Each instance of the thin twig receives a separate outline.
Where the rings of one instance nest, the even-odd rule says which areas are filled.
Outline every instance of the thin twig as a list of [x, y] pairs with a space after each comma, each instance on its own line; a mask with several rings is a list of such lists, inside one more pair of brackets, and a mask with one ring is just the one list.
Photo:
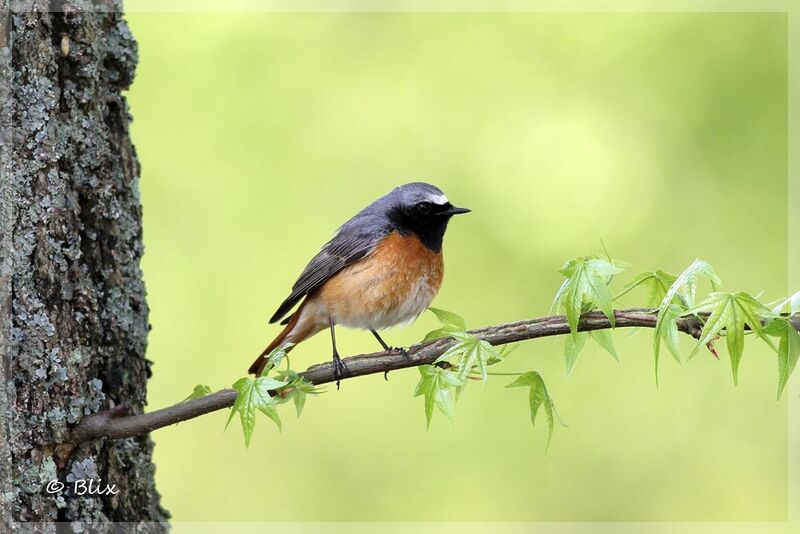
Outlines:
[[[84, 417], [72, 430], [69, 442], [74, 444], [101, 438], [119, 439], [140, 435], [234, 405], [237, 393], [234, 389], [224, 389], [201, 398], [181, 402], [169, 407], [140, 415], [120, 416], [112, 410]], [[442, 354], [455, 342], [450, 337], [410, 346], [407, 356], [398, 352], [379, 352], [348, 357], [343, 359], [348, 371], [346, 379], [433, 363]], [[568, 334], [570, 330], [565, 315], [556, 315], [493, 326], [469, 331], [473, 335], [494, 345], [501, 345], [536, 338]], [[616, 328], [642, 327], [655, 328], [657, 319], [656, 312], [649, 309], [614, 310]], [[319, 385], [336, 381], [332, 362], [327, 362], [312, 366], [300, 374], [315, 385]], [[589, 312], [582, 315], [578, 327], [579, 331], [610, 329], [613, 325], [602, 312]], [[677, 320], [678, 330], [698, 339], [702, 329], [701, 323], [694, 317], [684, 317]], [[792, 316], [794, 327], [800, 329], [800, 316]]]

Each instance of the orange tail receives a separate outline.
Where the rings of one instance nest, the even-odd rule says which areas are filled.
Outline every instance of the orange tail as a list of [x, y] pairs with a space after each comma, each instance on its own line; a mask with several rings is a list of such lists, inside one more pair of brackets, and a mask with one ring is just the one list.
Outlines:
[[[264, 350], [249, 368], [248, 372], [257, 376], [260, 376], [268, 361], [268, 355], [276, 348], [280, 345], [296, 325], [299, 319], [301, 310], [299, 308], [290, 318], [284, 329], [277, 336]], [[286, 349], [287, 354], [293, 347], [290, 347]]]

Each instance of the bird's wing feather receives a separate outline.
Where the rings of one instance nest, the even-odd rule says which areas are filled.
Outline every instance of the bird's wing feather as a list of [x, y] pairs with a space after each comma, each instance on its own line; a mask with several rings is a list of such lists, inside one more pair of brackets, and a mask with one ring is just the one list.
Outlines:
[[335, 237], [325, 245], [321, 251], [310, 261], [293, 286], [291, 293], [283, 302], [268, 322], [272, 323], [277, 322], [284, 316], [306, 295], [316, 290], [341, 270], [368, 255], [379, 241], [384, 237], [386, 232], [348, 232], [344, 226]]

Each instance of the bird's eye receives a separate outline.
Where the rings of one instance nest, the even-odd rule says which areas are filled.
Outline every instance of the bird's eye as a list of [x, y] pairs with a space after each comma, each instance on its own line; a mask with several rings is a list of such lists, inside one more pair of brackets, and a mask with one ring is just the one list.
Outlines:
[[430, 213], [431, 211], [431, 204], [427, 202], [422, 202], [417, 205], [417, 209], [421, 214], [426, 215]]

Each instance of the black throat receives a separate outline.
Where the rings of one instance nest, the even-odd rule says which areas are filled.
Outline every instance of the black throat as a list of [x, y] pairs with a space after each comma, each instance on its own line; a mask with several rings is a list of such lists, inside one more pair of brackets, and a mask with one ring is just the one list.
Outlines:
[[436, 253], [440, 253], [442, 249], [443, 239], [450, 217], [449, 215], [433, 214], [424, 217], [412, 211], [406, 211], [399, 207], [392, 210], [389, 214], [389, 218], [396, 230], [404, 235], [409, 235], [413, 234], [417, 236], [425, 247]]

